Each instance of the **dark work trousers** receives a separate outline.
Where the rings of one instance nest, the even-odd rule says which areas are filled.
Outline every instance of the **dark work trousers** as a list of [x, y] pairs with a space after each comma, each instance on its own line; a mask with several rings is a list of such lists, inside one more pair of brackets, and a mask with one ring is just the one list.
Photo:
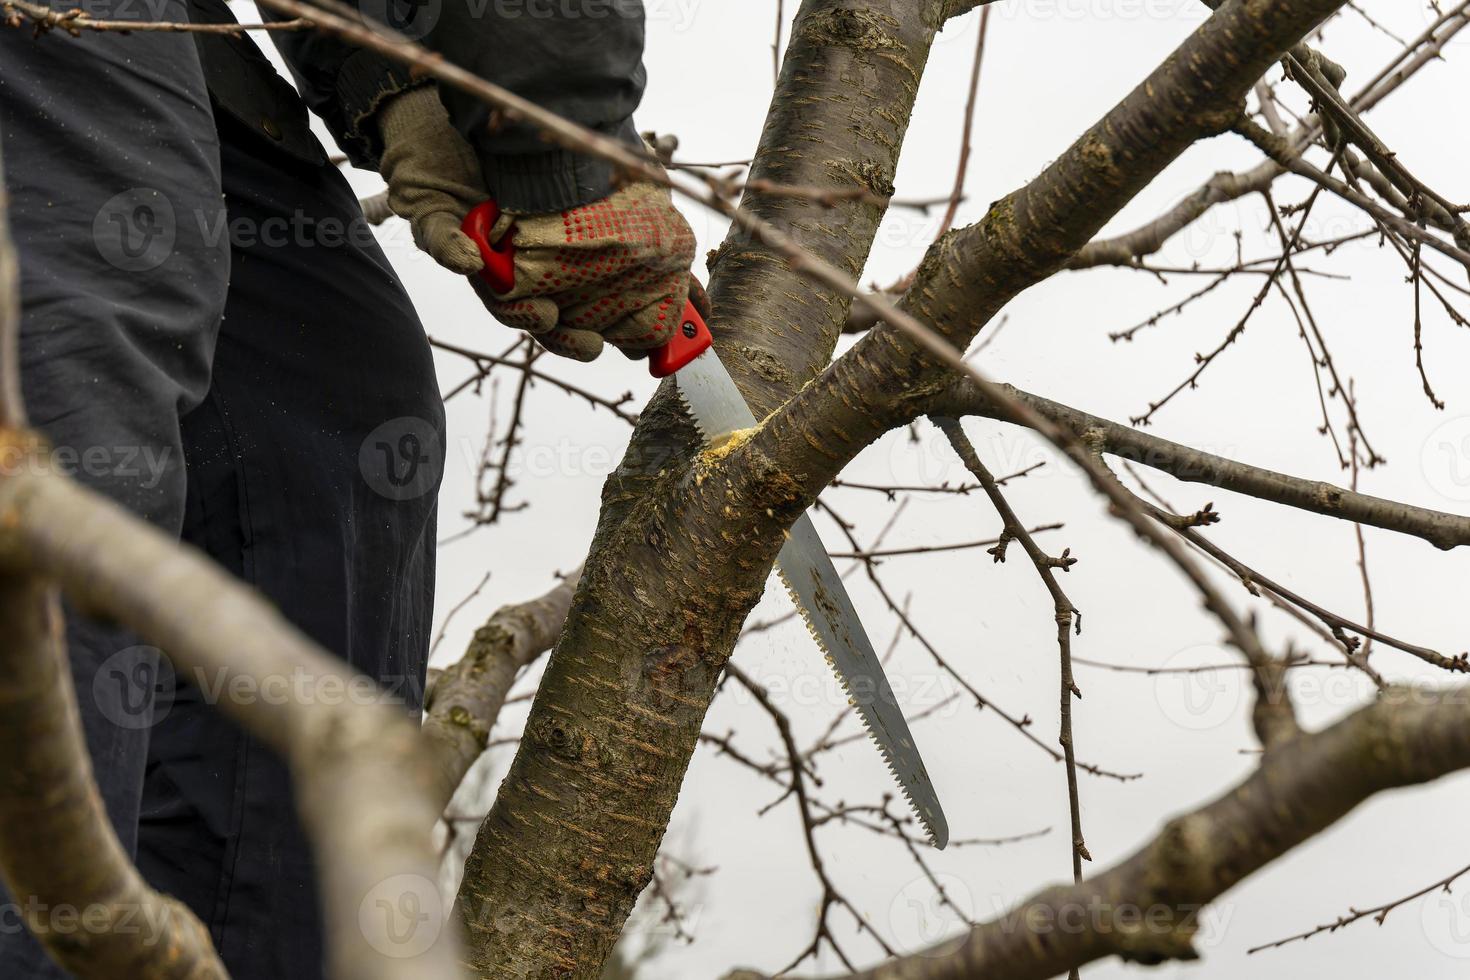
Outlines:
[[[381, 684], [381, 692], [335, 691], [337, 701], [378, 700], [420, 709], [432, 599], [436, 494], [443, 461], [443, 414], [424, 333], [390, 265], [367, 231], [353, 193], [333, 166], [301, 163], [234, 121], [214, 118], [190, 37], [152, 33], [32, 37], [27, 30], [0, 30], [0, 145], [22, 273], [22, 376], [30, 420], [55, 446], [46, 462], [197, 547], [262, 593], [317, 642]], [[183, 899], [207, 925], [234, 980], [315, 980], [323, 975], [322, 931], [311, 852], [295, 817], [289, 774], [281, 761], [224, 716], [223, 701], [298, 697], [311, 678], [279, 678], [257, 690], [176, 669], [134, 634], [69, 613], [67, 645], [94, 771], [117, 834], [153, 887]], [[33, 898], [0, 894], [0, 980], [65, 978], [23, 928], [17, 910]], [[136, 13], [149, 19], [186, 20], [180, 0], [148, 0]], [[96, 16], [125, 17], [125, 5], [106, 2]], [[78, 927], [58, 912], [55, 928]]]

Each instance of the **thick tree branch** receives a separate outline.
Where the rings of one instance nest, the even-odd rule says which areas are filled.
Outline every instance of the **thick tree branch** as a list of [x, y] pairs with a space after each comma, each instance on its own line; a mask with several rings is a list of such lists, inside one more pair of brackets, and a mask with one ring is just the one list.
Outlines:
[[[805, 488], [814, 495], [848, 460], [890, 428], [936, 407], [928, 402], [950, 382], [949, 371], [963, 366], [956, 353], [1015, 295], [1058, 270], [1115, 213], [1194, 140], [1226, 130], [1240, 115], [1241, 100], [1272, 60], [1338, 6], [1337, 0], [1233, 0], [1216, 13], [1139, 86], [1034, 181], [995, 204], [981, 223], [941, 238], [930, 250], [895, 319], [869, 334], [763, 423], [748, 445], [800, 473]], [[1003, 401], [1007, 393], [991, 385], [986, 395]]]
[[148, 888], [121, 847], [98, 794], [82, 731], [76, 696], [62, 641], [62, 623], [54, 591], [35, 578], [0, 573], [0, 621], [6, 624], [5, 684], [0, 685], [0, 750], [8, 760], [5, 778], [0, 780], [0, 873], [25, 924], [55, 960], [80, 980], [127, 977], [139, 980], [228, 980], [204, 927], [183, 903]]
[[293, 697], [224, 697], [218, 706], [290, 763], [303, 820], [316, 849], [327, 912], [331, 969], [338, 980], [436, 980], [458, 976], [457, 944], [449, 931], [419, 957], [397, 957], [392, 934], [370, 935], [371, 915], [412, 902], [431, 918], [417, 927], [432, 930], [441, 924], [431, 832], [439, 813], [430, 790], [432, 764], [411, 717], [395, 706], [361, 703], [346, 694], [373, 686], [308, 641], [278, 613], [206, 559], [100, 497], [40, 467], [21, 463], [0, 478], [0, 569], [13, 574], [40, 573], [55, 581], [80, 608], [121, 622], [167, 652], [177, 669], [219, 679], [219, 690], [273, 691], [288, 683]]
[[[748, 435], [700, 458], [691, 474], [673, 468], [651, 494], [649, 483], [609, 482], [609, 502], [564, 638], [553, 655], [514, 764], [469, 862], [460, 907], [485, 968], [592, 977], [644, 884], [719, 671], [764, 580], [784, 528], [862, 447], [914, 413], [947, 374], [921, 323], [905, 323], [908, 333], [876, 330]], [[905, 310], [959, 347], [1011, 296], [1051, 273], [1192, 141], [1226, 128], [1239, 114], [1240, 99], [1273, 60], [1337, 6], [1335, 0], [1248, 0], [1229, 4], [1038, 180], [995, 206], [981, 225], [944, 237], [923, 264]], [[830, 349], [848, 305], [841, 272], [788, 250], [798, 239], [766, 235], [761, 244], [778, 253], [756, 260], [792, 292], [741, 295], [732, 300], [741, 318], [772, 308], [772, 294], [798, 304], [791, 317], [760, 325], [756, 338], [820, 322], [817, 337], [782, 337], [785, 358], [771, 365], [759, 387], [749, 381], [761, 360], [751, 345], [737, 346], [731, 369], [761, 412], [773, 392], [790, 389], [789, 360], [810, 364], [816, 346]], [[890, 66], [896, 53], [888, 22], [812, 1], [806, 5], [782, 79], [798, 77], [800, 44], [852, 47], [829, 58], [867, 57]], [[1254, 666], [1266, 658], [1257, 640], [1202, 577], [1191, 576]], [[1190, 572], [1197, 572], [1177, 542], [1140, 515], [1135, 527]], [[813, 289], [800, 275], [819, 282], [832, 305], [814, 310], [799, 301]], [[856, 96], [849, 81], [833, 107], [841, 114]], [[719, 309], [723, 275], [720, 258], [713, 292]], [[627, 568], [644, 569], [635, 588], [626, 579]], [[810, 128], [819, 114], [810, 105], [800, 124]], [[772, 119], [792, 110], [778, 97]], [[799, 240], [810, 248], [825, 244], [821, 236]]]
[[489, 736], [519, 671], [552, 648], [564, 625], [581, 570], [580, 566], [544, 595], [525, 602], [501, 607], [476, 631], [462, 659], [439, 674], [426, 708], [423, 731], [433, 744], [438, 766], [437, 797], [445, 807], [468, 771], [486, 748]]
[[[754, 465], [733, 479], [714, 473], [715, 453], [684, 469], [697, 438], [667, 385], [641, 416], [624, 462], [605, 486], [602, 519], [566, 631], [551, 659], [513, 767], [467, 865], [461, 907], [483, 970], [594, 977], [643, 884], [723, 664], [752, 605], [761, 593], [785, 525], [801, 511], [789, 480], [769, 466]], [[939, 0], [901, 4], [808, 0], [800, 8], [736, 227], [711, 260], [716, 347], [757, 414], [772, 410], [828, 361], [851, 300], [850, 281], [864, 263], [888, 197], [918, 86], [943, 10]], [[832, 189], [828, 201], [765, 190], [772, 185]], [[726, 513], [761, 513], [762, 527], [726, 526]], [[831, 274], [815, 283], [805, 274], [814, 266]]]
[[[1305, 480], [1200, 451], [1008, 386], [1007, 391], [1039, 414], [1081, 435], [1093, 451], [1123, 458], [1166, 473], [1182, 481], [1202, 483], [1327, 516], [1415, 536], [1445, 550], [1470, 544], [1470, 517], [1427, 509], [1368, 495], [1320, 481]], [[934, 396], [934, 410], [956, 415], [978, 415], [1020, 424], [1011, 409], [988, 398], [963, 378]]]
[[1470, 687], [1439, 690], [1393, 687], [1372, 704], [1326, 730], [1296, 738], [1265, 754], [1254, 774], [1216, 800], [1168, 822], [1160, 834], [1125, 861], [1079, 885], [1051, 888], [1035, 895], [1004, 916], [981, 925], [964, 937], [851, 976], [850, 980], [1043, 980], [1111, 955], [1146, 964], [1199, 957], [1193, 943], [1201, 910], [1236, 884], [1337, 822], [1375, 793], [1431, 781], [1470, 766]]
[[[1270, 50], [1282, 51], [1336, 7], [1330, 0], [1282, 4], [1246, 0], [1226, 5], [1144, 83], [1034, 183], [996, 204], [982, 224], [941, 239], [928, 254], [902, 309], [886, 309], [887, 327], [870, 334], [723, 456], [722, 470], [735, 482], [749, 484], [740, 471], [753, 468], [787, 477], [778, 490], [768, 475], [764, 480], [783, 504], [793, 492], [811, 500], [855, 454], [931, 398], [949, 370], [959, 373], [990, 399], [1003, 404], [1071, 457], [1136, 532], [1171, 559], [1195, 586], [1267, 689], [1277, 666], [1251, 628], [1241, 620], [1177, 542], [1157, 528], [1073, 430], [1052, 422], [979, 373], [957, 351], [1013, 293], [1054, 272], [1104, 221], [1193, 139], [1221, 129], [1240, 117], [1239, 100], [1259, 76]], [[809, 275], [835, 285], [832, 269], [811, 266]], [[721, 510], [732, 533], [740, 511], [727, 505]], [[1255, 38], [1260, 50], [1242, 53], [1241, 38]], [[763, 511], [773, 527], [784, 507]], [[758, 529], [760, 513], [742, 515]], [[870, 297], [862, 300], [874, 309], [885, 306]]]
[[1143, 225], [1115, 237], [1091, 241], [1067, 262], [1067, 269], [1078, 270], [1107, 265], [1129, 266], [1162, 249], [1166, 242], [1217, 206], [1267, 189], [1285, 171], [1277, 163], [1268, 160], [1245, 172], [1219, 172], [1169, 210]]
[[[757, 417], [768, 414], [828, 363], [851, 306], [852, 291], [810, 277], [803, 263], [818, 261], [850, 281], [860, 274], [892, 193], [902, 146], [934, 38], [944, 21], [946, 3], [934, 0], [898, 4], [841, 0], [804, 0], [794, 20], [790, 42], [740, 207], [745, 218], [734, 223], [724, 242], [709, 254], [712, 329], [723, 361]], [[623, 519], [630, 501], [649, 490], [667, 460], [692, 452], [696, 439], [670, 384], [665, 386], [644, 412], [627, 454], [605, 489], [602, 528]], [[821, 201], [760, 189], [768, 185], [824, 188], [836, 192], [865, 188], [869, 196]], [[801, 247], [802, 263], [793, 263], [784, 245]]]
[[[147, 887], [121, 846], [98, 794], [62, 634], [63, 628], [55, 588], [37, 576], [0, 572], [0, 620], [8, 627], [4, 683], [0, 685], [0, 751], [9, 759], [7, 775], [0, 782], [0, 874], [25, 925], [51, 956], [80, 980], [127, 976], [147, 980], [225, 980], [226, 974], [205, 928], [186, 906]], [[39, 447], [25, 430], [26, 416], [19, 375], [20, 295], [17, 257], [9, 231], [8, 209], [0, 199], [0, 450], [5, 462], [24, 460]]]
[[[1114, 237], [1092, 241], [1068, 261], [1067, 268], [1080, 269], [1104, 265], [1128, 265], [1159, 250], [1166, 241], [1219, 204], [1266, 190], [1285, 170], [1270, 159], [1248, 171], [1236, 173], [1224, 172], [1213, 175], [1207, 182], [1168, 211], [1136, 229]], [[1436, 62], [1443, 45], [1470, 24], [1470, 3], [1460, 3], [1413, 40], [1348, 103], [1351, 110], [1361, 114], [1374, 107], [1426, 65]], [[1321, 132], [1320, 122], [1312, 115], [1305, 124], [1285, 136], [1289, 145], [1299, 151]], [[1308, 48], [1306, 58], [1313, 58]]]

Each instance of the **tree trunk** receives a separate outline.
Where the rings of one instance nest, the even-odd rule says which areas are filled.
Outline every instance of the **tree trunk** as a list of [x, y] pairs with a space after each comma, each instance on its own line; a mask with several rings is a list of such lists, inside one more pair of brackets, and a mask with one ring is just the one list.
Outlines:
[[[936, 363], [889, 330], [875, 330], [817, 381], [785, 401], [826, 362], [847, 315], [847, 298], [811, 284], [770, 249], [734, 235], [713, 259], [717, 346], [758, 416], [782, 406], [760, 426], [688, 461], [693, 432], [666, 386], [641, 420], [623, 464], [605, 489], [603, 517], [565, 631], [549, 663], [520, 748], [468, 862], [459, 904], [475, 966], [481, 976], [589, 980], [597, 976], [650, 872], [716, 683], [745, 617], [759, 598], [784, 530], [851, 457], [892, 425], [915, 416], [947, 379]], [[1277, 56], [1337, 6], [1337, 0], [1249, 0], [1228, 5], [1036, 181], [997, 205], [979, 226], [943, 238], [923, 264], [911, 308], [962, 344], [1011, 296], [1054, 271], [1190, 142], [1228, 127], [1245, 93]], [[947, 6], [937, 2], [894, 5], [808, 0], [799, 13], [754, 172], [787, 183], [887, 195], [927, 52]], [[749, 206], [822, 258], [855, 275], [867, 253], [883, 208], [866, 197], [829, 209], [797, 195], [750, 198]]]

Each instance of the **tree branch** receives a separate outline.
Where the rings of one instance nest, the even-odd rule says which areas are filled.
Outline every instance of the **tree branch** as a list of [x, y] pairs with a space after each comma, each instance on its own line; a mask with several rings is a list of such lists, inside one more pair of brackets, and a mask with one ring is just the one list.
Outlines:
[[1393, 687], [1372, 704], [1324, 731], [1299, 737], [1265, 754], [1255, 773], [1216, 800], [1175, 819], [1131, 857], [1080, 885], [1050, 888], [1027, 899], [1013, 911], [977, 927], [966, 936], [853, 975], [848, 980], [967, 980], [981, 976], [998, 980], [1043, 980], [1108, 956], [1147, 964], [1199, 958], [1193, 942], [1202, 909], [1236, 884], [1337, 822], [1368, 798], [1385, 790], [1426, 783], [1470, 765], [1470, 687], [1439, 690]]
[[[1202, 483], [1323, 515], [1418, 537], [1443, 550], [1470, 545], [1470, 517], [1432, 510], [1368, 495], [1320, 481], [1301, 479], [1196, 450], [1006, 385], [1006, 391], [1041, 415], [1081, 435], [1093, 451], [1120, 457], [1166, 473], [1185, 482]], [[1009, 408], [992, 400], [962, 379], [933, 396], [934, 410], [956, 415], [978, 415], [1023, 425]]]
[[117, 620], [167, 652], [177, 668], [219, 678], [223, 691], [238, 683], [257, 691], [271, 691], [283, 682], [293, 685], [293, 698], [224, 698], [218, 706], [289, 762], [303, 820], [313, 843], [320, 870], [333, 975], [341, 980], [438, 980], [458, 976], [458, 945], [448, 930], [420, 957], [397, 957], [392, 934], [370, 936], [363, 904], [413, 902], [431, 918], [418, 924], [421, 930], [442, 926], [431, 832], [439, 813], [430, 790], [432, 764], [411, 717], [396, 706], [360, 703], [344, 694], [372, 684], [311, 643], [267, 604], [204, 557], [104, 499], [25, 460], [8, 460], [12, 468], [0, 478], [0, 570], [17, 574], [38, 573], [56, 581], [79, 608]]
[[[84, 737], [75, 688], [62, 635], [63, 628], [55, 589], [35, 575], [0, 572], [0, 619], [8, 628], [5, 684], [0, 685], [0, 748], [10, 760], [6, 777], [0, 780], [0, 873], [27, 927], [53, 959], [81, 980], [127, 976], [147, 980], [227, 980], [206, 929], [185, 905], [148, 887], [121, 846], [100, 798]], [[19, 369], [20, 298], [17, 256], [9, 231], [8, 207], [0, 199], [0, 457], [6, 463], [29, 460], [40, 447], [35, 436], [27, 432]]]
[[108, 980], [120, 976], [145, 980], [228, 980], [205, 928], [185, 905], [146, 886], [119, 842], [97, 792], [62, 638], [62, 623], [54, 591], [35, 578], [0, 573], [0, 621], [7, 625], [6, 681], [0, 688], [0, 750], [8, 758], [6, 779], [0, 780], [0, 872], [27, 927], [53, 958], [79, 980]]
[[[1114, 214], [1193, 141], [1225, 130], [1239, 118], [1242, 98], [1275, 57], [1338, 6], [1338, 0], [1294, 0], [1284, 3], [1238, 0], [1224, 5], [1153, 73], [1034, 181], [993, 205], [981, 223], [943, 237], [930, 250], [911, 289], [884, 327], [871, 332], [762, 424], [748, 445], [802, 475], [803, 489], [815, 494], [848, 460], [889, 429], [934, 408], [932, 396], [949, 382], [949, 371], [981, 377], [957, 355], [1002, 306], [1021, 291], [1054, 273]], [[992, 400], [1005, 401], [1008, 393], [981, 379], [979, 385]]]
[[[636, 479], [613, 478], [606, 489], [604, 517], [563, 638], [551, 659], [514, 763], [469, 862], [460, 906], [483, 970], [558, 970], [577, 978], [594, 976], [651, 869], [654, 849], [673, 804], [720, 668], [763, 584], [780, 541], [780, 533], [856, 453], [893, 425], [915, 416], [923, 399], [946, 380], [947, 365], [925, 323], [958, 347], [1011, 296], [1053, 272], [1193, 140], [1225, 129], [1238, 115], [1242, 96], [1275, 58], [1337, 6], [1336, 0], [1247, 0], [1229, 4], [1032, 185], [999, 202], [980, 225], [945, 236], [931, 252], [894, 328], [874, 331], [754, 429], [697, 458], [692, 468], [647, 465], [638, 435], [629, 453]], [[824, 357], [845, 318], [851, 279], [796, 245], [820, 249], [835, 235], [851, 243], [834, 257], [847, 263], [871, 238], [851, 242], [849, 229], [828, 229], [809, 238], [766, 233], [743, 268], [769, 270], [759, 290], [727, 296], [727, 307], [743, 319], [794, 303], [790, 316], [770, 318], [719, 346], [758, 414], [801, 378], [818, 350]], [[837, 46], [828, 58], [867, 57], [893, 71], [891, 22], [808, 0], [783, 71], [783, 81], [796, 76], [801, 44]], [[1253, 665], [1264, 661], [1259, 642], [1191, 563], [1178, 542], [1139, 513], [1133, 526], [1184, 568]], [[730, 268], [718, 257], [713, 293], [717, 310]], [[809, 134], [823, 117], [809, 106], [796, 120]], [[773, 121], [794, 110], [785, 92], [773, 106]], [[1116, 480], [1093, 467], [1088, 470], [1105, 493]], [[844, 84], [838, 106], [844, 119], [854, 93]], [[651, 408], [639, 419], [642, 431], [659, 413]], [[770, 361], [758, 344], [788, 353]], [[626, 581], [629, 568], [642, 569], [635, 588]]]
[[992, 552], [996, 562], [1004, 561], [1007, 543], [1012, 540], [1021, 544], [1052, 599], [1059, 653], [1060, 705], [1059, 745], [1063, 746], [1069, 802], [1069, 817], [1072, 834], [1071, 858], [1074, 881], [1082, 881], [1082, 860], [1092, 861], [1082, 830], [1072, 715], [1073, 698], [1080, 699], [1082, 694], [1074, 679], [1071, 642], [1074, 626], [1080, 634], [1081, 614], [1061, 587], [1054, 572], [1059, 568], [1066, 573], [1076, 561], [1067, 549], [1059, 558], [1053, 558], [1040, 548], [1020, 520], [993, 476], [981, 461], [973, 445], [957, 420], [940, 416], [933, 419], [965, 467], [979, 482], [1004, 522], [1004, 533], [999, 544]]
[[444, 807], [487, 745], [490, 734], [519, 671], [550, 650], [562, 630], [581, 571], [579, 566], [547, 593], [533, 600], [501, 607], [477, 630], [462, 659], [440, 673], [426, 707], [423, 731], [433, 745], [438, 765], [437, 797]]

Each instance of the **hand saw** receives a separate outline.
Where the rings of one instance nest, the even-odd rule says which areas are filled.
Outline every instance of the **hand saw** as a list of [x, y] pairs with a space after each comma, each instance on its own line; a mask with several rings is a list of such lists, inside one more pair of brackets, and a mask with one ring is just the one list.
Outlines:
[[[776, 562], [779, 574], [818, 646], [833, 669], [913, 810], [937, 849], [945, 847], [949, 836], [947, 823], [926, 768], [878, 658], [841, 579], [808, 514], [804, 514], [793, 526]], [[650, 373], [656, 378], [674, 377], [679, 394], [706, 443], [717, 441], [737, 430], [755, 426], [757, 420], [712, 346], [712, 335], [692, 301], [685, 308], [673, 341], [649, 354]], [[488, 200], [469, 212], [461, 228], [477, 245], [486, 264], [479, 276], [496, 293], [508, 293], [515, 282], [513, 230], [492, 243], [489, 235], [500, 215], [496, 203]]]

